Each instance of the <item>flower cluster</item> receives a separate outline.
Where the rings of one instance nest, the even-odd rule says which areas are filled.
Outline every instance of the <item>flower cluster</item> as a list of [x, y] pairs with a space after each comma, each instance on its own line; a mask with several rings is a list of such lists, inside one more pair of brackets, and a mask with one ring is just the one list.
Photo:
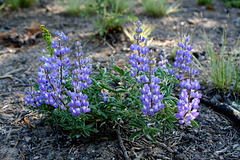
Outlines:
[[154, 72], [156, 71], [155, 63], [156, 63], [154, 59], [153, 51], [148, 49], [146, 46], [142, 47], [140, 45], [141, 42], [145, 41], [145, 38], [140, 35], [142, 31], [141, 26], [142, 25], [140, 21], [137, 21], [136, 26], [137, 24], [136, 34], [134, 35], [134, 39], [136, 39], [137, 43], [132, 44], [130, 47], [131, 50], [137, 50], [137, 54], [135, 53], [131, 53], [129, 57], [129, 63], [132, 65], [131, 70], [131, 76], [136, 76], [137, 82], [139, 83], [143, 82], [144, 84], [142, 89], [141, 90], [142, 96], [141, 94], [140, 98], [144, 105], [143, 106], [142, 110], [145, 115], [149, 114], [152, 115], [156, 112], [163, 108], [163, 104], [161, 104], [161, 100], [163, 97], [160, 92], [160, 86], [157, 84], [162, 80], [158, 77], [154, 76]]
[[62, 91], [66, 89], [62, 86], [62, 83], [65, 83], [64, 78], [68, 76], [68, 68], [70, 64], [69, 60], [66, 56], [63, 60], [62, 58], [64, 54], [69, 52], [71, 50], [70, 49], [61, 45], [61, 41], [63, 40], [67, 40], [68, 38], [63, 32], [59, 33], [57, 30], [56, 34], [58, 35], [58, 39], [51, 42], [51, 46], [52, 46], [54, 50], [53, 51], [54, 55], [52, 57], [48, 54], [46, 54], [40, 58], [41, 63], [42, 61], [42, 66], [39, 66], [38, 71], [38, 77], [37, 81], [39, 85], [39, 91], [40, 89], [39, 95], [35, 94], [36, 101], [33, 103], [33, 107], [35, 103], [38, 107], [42, 104], [44, 99], [45, 104], [49, 104], [57, 108], [61, 106], [61, 109], [65, 109], [66, 106], [62, 95]]
[[69, 109], [75, 117], [76, 114], [81, 114], [81, 111], [85, 113], [90, 111], [90, 108], [88, 108], [89, 103], [87, 100], [88, 97], [85, 93], [84, 95], [81, 91], [85, 88], [86, 90], [91, 83], [91, 80], [89, 76], [89, 75], [91, 72], [91, 68], [90, 61], [91, 61], [90, 57], [88, 58], [83, 58], [83, 56], [82, 47], [80, 42], [76, 42], [76, 51], [75, 53], [77, 57], [77, 60], [75, 60], [75, 64], [77, 67], [76, 69], [72, 71], [72, 86], [74, 86], [74, 92], [68, 91], [68, 94], [71, 98], [72, 99], [68, 104], [70, 108]]
[[169, 61], [165, 58], [166, 55], [164, 51], [160, 53], [163, 53], [159, 56], [160, 60], [158, 63], [158, 66], [162, 68], [162, 69], [166, 71], [167, 69], [166, 63]]
[[[174, 58], [175, 62], [173, 64], [174, 67], [177, 68], [182, 69], [189, 73], [190, 73], [190, 66], [192, 63], [192, 59], [193, 55], [189, 52], [193, 49], [193, 46], [189, 45], [188, 44], [190, 37], [191, 36], [187, 36], [183, 35], [184, 41], [185, 42], [179, 42], [178, 45], [181, 49], [178, 49], [176, 52], [177, 56], [175, 57]], [[177, 72], [175, 74], [176, 78], [179, 78], [181, 80], [185, 77]], [[192, 75], [193, 74], [197, 74], [199, 71], [200, 70], [196, 69], [191, 68]], [[169, 73], [171, 73], [171, 74], [175, 72], [174, 69], [169, 69]]]
[[33, 89], [34, 81], [33, 83], [32, 78], [31, 78], [27, 80], [29, 81], [29, 87], [26, 88], [28, 89], [24, 92], [28, 95], [23, 99], [28, 103], [30, 103], [34, 106], [33, 107], [39, 106], [43, 103], [42, 96], [38, 96], [39, 94], [39, 92]]
[[102, 101], [105, 102], [107, 101], [107, 94], [106, 93], [100, 92], [100, 95], [98, 96], [102, 97]]
[[[198, 81], [196, 80], [192, 80], [192, 74], [196, 74], [200, 71], [197, 69], [192, 68], [192, 54], [188, 51], [190, 51], [194, 48], [190, 45], [188, 45], [188, 42], [190, 38], [189, 35], [187, 38], [184, 34], [183, 36], [184, 40], [184, 43], [180, 42], [179, 41], [178, 46], [182, 48], [176, 51], [177, 56], [175, 57], [175, 61], [173, 64], [174, 67], [183, 69], [184, 70], [190, 74], [190, 78], [186, 80], [184, 80], [184, 76], [176, 72], [175, 76], [180, 79], [180, 81], [179, 85], [183, 88], [181, 91], [177, 105], [178, 112], [175, 114], [176, 118], [180, 118], [179, 123], [181, 124], [186, 123], [184, 124], [191, 125], [190, 121], [195, 119], [199, 114], [197, 111], [198, 107], [199, 107], [200, 99], [202, 95], [196, 91], [196, 90], [200, 89], [200, 85]], [[174, 70], [170, 68], [169, 73], [174, 73]]]
[[[77, 69], [73, 70], [72, 75], [72, 85], [74, 89], [74, 92], [69, 91], [64, 87], [66, 83], [66, 79], [70, 79], [69, 75], [70, 63], [68, 56], [63, 58], [64, 54], [68, 53], [70, 52], [70, 48], [63, 46], [61, 42], [65, 41], [69, 38], [62, 32], [57, 31], [55, 34], [58, 36], [57, 40], [51, 41], [51, 46], [53, 49], [53, 55], [46, 54], [39, 59], [43, 63], [38, 69], [38, 75], [37, 82], [39, 86], [39, 92], [32, 90], [33, 84], [34, 83], [30, 82], [30, 86], [25, 93], [29, 95], [24, 99], [29, 103], [30, 103], [34, 106], [39, 106], [44, 103], [52, 105], [56, 108], [61, 107], [59, 108], [64, 109], [69, 108], [73, 115], [80, 114], [82, 110], [85, 113], [91, 111], [88, 107], [89, 103], [86, 98], [89, 98], [80, 91], [84, 88], [88, 88], [88, 85], [91, 84], [91, 80], [88, 74], [92, 72], [90, 70], [91, 66], [89, 63], [91, 59], [79, 58], [77, 59], [80, 60], [74, 63], [79, 67]], [[80, 43], [77, 43], [77, 50], [78, 54], [75, 54], [79, 57], [83, 56], [82, 55]], [[67, 97], [64, 93], [67, 93], [71, 98], [70, 103]]]
[[110, 59], [108, 65], [108, 70], [111, 72], [113, 68], [111, 67], [115, 64], [114, 61], [114, 56], [112, 55], [111, 54]]
[[147, 72], [148, 72], [149, 68], [148, 67], [148, 57], [147, 59], [146, 55], [149, 51], [150, 50], [146, 47], [141, 47], [140, 43], [144, 42], [146, 38], [141, 36], [142, 30], [142, 28], [140, 28], [142, 25], [143, 24], [139, 21], [136, 22], [137, 27], [136, 30], [136, 34], [134, 34], [134, 38], [137, 42], [138, 43], [133, 43], [130, 47], [130, 48], [133, 52], [135, 50], [138, 52], [136, 53], [131, 53], [129, 56], [129, 62], [132, 66], [131, 69], [131, 73], [130, 73], [133, 78], [136, 74], [138, 76], [140, 71]]

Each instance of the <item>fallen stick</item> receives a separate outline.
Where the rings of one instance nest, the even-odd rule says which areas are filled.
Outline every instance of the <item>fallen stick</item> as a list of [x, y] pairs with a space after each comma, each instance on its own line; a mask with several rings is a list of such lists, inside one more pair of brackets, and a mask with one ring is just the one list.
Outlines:
[[[152, 143], [167, 150], [172, 153], [175, 152], [165, 144], [157, 141], [158, 142], [154, 142]], [[151, 141], [151, 138], [147, 136], [146, 137], [147, 139]]]
[[130, 158], [128, 156], [126, 148], [124, 147], [122, 139], [120, 133], [120, 126], [118, 125], [117, 133], [120, 146], [123, 152], [124, 156], [124, 157], [126, 160], [130, 160]]
[[25, 69], [23, 68], [18, 68], [20, 69], [13, 70], [8, 72], [3, 75], [4, 76], [10, 75], [16, 73], [17, 72], [19, 72]]
[[202, 96], [201, 101], [204, 103], [209, 105], [215, 110], [231, 119], [235, 124], [239, 125], [240, 123], [240, 112], [234, 108], [226, 104], [218, 102], [213, 103], [212, 101], [204, 97], [203, 98]]

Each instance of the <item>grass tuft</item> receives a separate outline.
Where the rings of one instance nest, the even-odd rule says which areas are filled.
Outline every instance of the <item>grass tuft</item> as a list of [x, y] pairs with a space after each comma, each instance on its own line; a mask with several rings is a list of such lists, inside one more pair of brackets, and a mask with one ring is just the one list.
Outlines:
[[32, 6], [35, 2], [35, 0], [7, 0], [6, 3], [13, 9], [24, 8]]
[[[232, 90], [237, 93], [240, 93], [240, 64], [239, 66], [240, 59], [239, 52], [240, 48], [239, 43], [239, 38], [236, 44], [231, 50], [227, 50], [227, 46], [226, 42], [227, 36], [227, 32], [226, 34], [227, 26], [222, 36], [222, 45], [220, 53], [219, 54], [213, 46], [211, 41], [210, 43], [209, 37], [206, 33], [202, 34], [205, 41], [205, 49], [206, 53], [210, 60], [209, 65], [208, 63], [209, 74], [206, 74], [211, 80], [214, 85], [221, 90], [225, 92], [229, 90]], [[200, 68], [206, 73], [208, 72], [201, 66]]]
[[59, 2], [66, 8], [66, 12], [73, 15], [77, 15], [81, 13], [86, 14], [90, 14], [94, 13], [94, 11], [95, 1], [93, 0], [69, 0], [62, 2], [63, 1]]
[[181, 10], [177, 8], [181, 5], [179, 2], [174, 2], [176, 3], [171, 4], [165, 0], [142, 0], [142, 4], [148, 14], [155, 16], [162, 16], [167, 15], [171, 13], [180, 11]]

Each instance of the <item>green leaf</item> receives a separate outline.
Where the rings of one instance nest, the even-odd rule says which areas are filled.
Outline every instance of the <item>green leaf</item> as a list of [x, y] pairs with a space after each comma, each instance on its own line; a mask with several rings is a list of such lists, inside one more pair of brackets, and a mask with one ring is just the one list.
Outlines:
[[125, 74], [123, 69], [119, 68], [117, 65], [113, 65], [112, 68], [123, 76]]
[[152, 133], [150, 133], [148, 134], [153, 142], [156, 142], [156, 140], [154, 136], [153, 137]]
[[150, 131], [154, 133], [161, 132], [161, 130], [156, 128], [151, 128], [153, 127], [149, 128], [149, 132]]
[[127, 90], [123, 89], [117, 89], [116, 92], [119, 93], [127, 92]]
[[104, 84], [100, 84], [101, 87], [108, 90], [109, 91], [116, 93], [116, 91], [108, 86], [109, 85]]
[[88, 131], [84, 129], [82, 133], [83, 136], [85, 137], [89, 137], [90, 135], [89, 131]]
[[173, 84], [170, 84], [167, 90], [167, 94], [168, 96], [171, 95], [172, 90], [173, 86]]
[[132, 140], [137, 136], [142, 133], [142, 130], [138, 130], [140, 131], [137, 131], [130, 135], [129, 139]]
[[141, 124], [133, 122], [131, 123], [128, 124], [128, 125], [136, 128], [143, 129], [145, 128], [141, 125]]
[[39, 90], [39, 84], [38, 83], [34, 83], [33, 86], [35, 90]]
[[74, 130], [70, 135], [71, 138], [75, 137], [79, 132], [79, 130]]
[[197, 126], [195, 127], [199, 128], [199, 125], [193, 120], [190, 121], [192, 126]]
[[168, 96], [169, 97], [165, 97], [161, 100], [173, 100], [177, 101], [178, 99], [176, 97]]

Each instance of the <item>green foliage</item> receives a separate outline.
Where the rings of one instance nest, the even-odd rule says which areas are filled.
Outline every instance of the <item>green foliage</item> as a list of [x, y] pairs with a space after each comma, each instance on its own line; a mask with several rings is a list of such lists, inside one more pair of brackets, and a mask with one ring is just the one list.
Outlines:
[[226, 43], [227, 35], [226, 30], [227, 32], [227, 28], [225, 28], [225, 30], [222, 36], [222, 45], [220, 53], [217, 52], [214, 48], [212, 44], [209, 40], [209, 36], [207, 36], [204, 32], [203, 37], [205, 41], [205, 50], [210, 59], [210, 61], [208, 65], [208, 70], [209, 68], [210, 72], [208, 75], [206, 70], [198, 63], [200, 65], [200, 69], [204, 70], [204, 72], [211, 80], [214, 85], [223, 91], [234, 90], [232, 91], [239, 92], [240, 94], [240, 77], [239, 79], [240, 72], [239, 59], [240, 59], [237, 55], [239, 54], [240, 45], [239, 47], [239, 39], [236, 44], [231, 50], [227, 50]]
[[94, 13], [95, 0], [68, 0], [66, 1], [60, 1], [60, 4], [64, 6], [65, 7], [67, 12], [73, 15], [77, 15], [81, 13], [82, 14], [90, 14]]
[[197, 4], [198, 3], [200, 5], [210, 5], [212, 2], [212, 0], [198, 0]]
[[129, 9], [131, 5], [132, 4], [128, 1], [130, 0], [108, 0], [108, 3], [111, 11], [117, 13], [124, 13], [128, 12]]
[[240, 0], [222, 0], [224, 1], [226, 6], [231, 8], [232, 7], [240, 8]]
[[[160, 68], [158, 68], [155, 74], [162, 79], [160, 85], [162, 89], [161, 91], [164, 96], [162, 103], [165, 107], [156, 114], [152, 116], [144, 115], [142, 113], [142, 104], [139, 97], [141, 93], [136, 84], [136, 79], [130, 76], [130, 72], [128, 68], [122, 69], [115, 65], [112, 71], [108, 72], [106, 68], [101, 68], [97, 66], [99, 72], [96, 76], [91, 76], [92, 83], [87, 90], [84, 90], [83, 94], [87, 94], [91, 110], [89, 113], [73, 116], [70, 111], [52, 107], [48, 105], [42, 105], [38, 108], [42, 112], [48, 114], [48, 122], [56, 123], [63, 127], [63, 129], [72, 131], [71, 137], [81, 134], [85, 137], [90, 135], [91, 132], [97, 132], [97, 123], [102, 123], [105, 121], [117, 121], [119, 118], [129, 122], [129, 126], [137, 129], [137, 131], [132, 134], [130, 138], [133, 138], [142, 133], [151, 137], [155, 140], [153, 134], [157, 132], [164, 132], [168, 128], [176, 128], [176, 119], [174, 114], [176, 110], [175, 104], [177, 100], [177, 98], [171, 96], [173, 86], [172, 83], [177, 81], [174, 76], [165, 71]], [[103, 102], [101, 97], [99, 96], [101, 91], [105, 91], [109, 97], [107, 102]]]
[[180, 9], [177, 8], [180, 6], [180, 3], [178, 2], [171, 4], [166, 1], [168, 0], [142, 0], [142, 4], [145, 9], [146, 10], [148, 14], [155, 16], [162, 16], [167, 15], [174, 12], [178, 12]]
[[[143, 24], [141, 27], [143, 30], [143, 32], [141, 34], [142, 36], [148, 39], [148, 42], [152, 40], [153, 39], [149, 38], [149, 36], [151, 33], [155, 28], [155, 26]], [[132, 27], [124, 27], [123, 30], [124, 32], [130, 40], [132, 42], [136, 41], [135, 40], [133, 37], [136, 31], [136, 27], [134, 26], [130, 26]]]
[[7, 0], [6, 3], [13, 9], [23, 8], [32, 6], [35, 2], [35, 0]]
[[49, 52], [49, 53], [52, 57], [53, 53], [53, 48], [51, 46], [51, 35], [47, 29], [46, 30], [45, 25], [41, 25], [40, 27], [43, 31], [43, 34], [42, 35], [47, 44], [47, 48]]
[[[83, 89], [82, 93], [87, 95], [88, 97], [90, 112], [74, 116], [71, 113], [68, 108], [64, 110], [43, 103], [41, 106], [33, 108], [47, 115], [47, 122], [60, 125], [63, 129], [72, 131], [70, 136], [73, 137], [80, 134], [85, 137], [90, 136], [91, 132], [97, 132], [99, 124], [110, 121], [115, 123], [121, 119], [129, 124], [129, 126], [135, 128], [135, 132], [129, 138], [133, 138], [141, 134], [144, 134], [150, 137], [155, 142], [154, 133], [161, 132], [165, 132], [167, 128], [171, 129], [177, 127], [175, 115], [177, 109], [175, 105], [178, 99], [172, 96], [173, 83], [177, 83], [178, 81], [174, 75], [168, 73], [168, 69], [171, 67], [167, 62], [167, 69], [165, 70], [159, 67], [154, 74], [160, 78], [161, 78], [160, 86], [161, 94], [164, 96], [161, 102], [164, 106], [160, 111], [151, 116], [142, 114], [142, 109], [143, 105], [139, 97], [142, 93], [140, 88], [142, 88], [144, 84], [138, 83], [136, 78], [131, 76], [130, 73], [129, 67], [121, 68], [116, 65], [111, 66], [112, 69], [108, 71], [106, 68], [101, 68], [97, 65], [98, 74], [90, 76], [92, 82], [87, 89]], [[51, 35], [44, 25], [41, 26], [44, 32], [43, 36], [48, 45], [51, 39]], [[71, 87], [72, 78], [65, 78], [65, 82], [63, 87], [73, 91]], [[104, 103], [100, 95], [101, 92], [107, 93], [108, 98]], [[34, 85], [35, 90], [39, 90], [39, 84]], [[141, 71], [139, 75], [143, 74]], [[70, 100], [66, 103], [70, 102]]]
[[[93, 20], [93, 24], [96, 26], [95, 31], [94, 29], [95, 34], [102, 36], [106, 35], [107, 33], [120, 32], [122, 31], [122, 25], [125, 21], [132, 20], [136, 20], [136, 16], [135, 18], [132, 14], [128, 13], [126, 9], [125, 8], [124, 12], [120, 10], [119, 5], [124, 2], [125, 4], [125, 1], [119, 0], [119, 1], [113, 3], [112, 1], [102, 0], [95, 0], [96, 2], [95, 10], [97, 15], [97, 19], [95, 20]], [[109, 6], [108, 2], [111, 2], [110, 9], [109, 11], [107, 8], [108, 4]], [[118, 4], [117, 2], [118, 2], [120, 3]], [[114, 5], [115, 9], [113, 7]], [[126, 15], [124, 14], [125, 12], [126, 14]]]

